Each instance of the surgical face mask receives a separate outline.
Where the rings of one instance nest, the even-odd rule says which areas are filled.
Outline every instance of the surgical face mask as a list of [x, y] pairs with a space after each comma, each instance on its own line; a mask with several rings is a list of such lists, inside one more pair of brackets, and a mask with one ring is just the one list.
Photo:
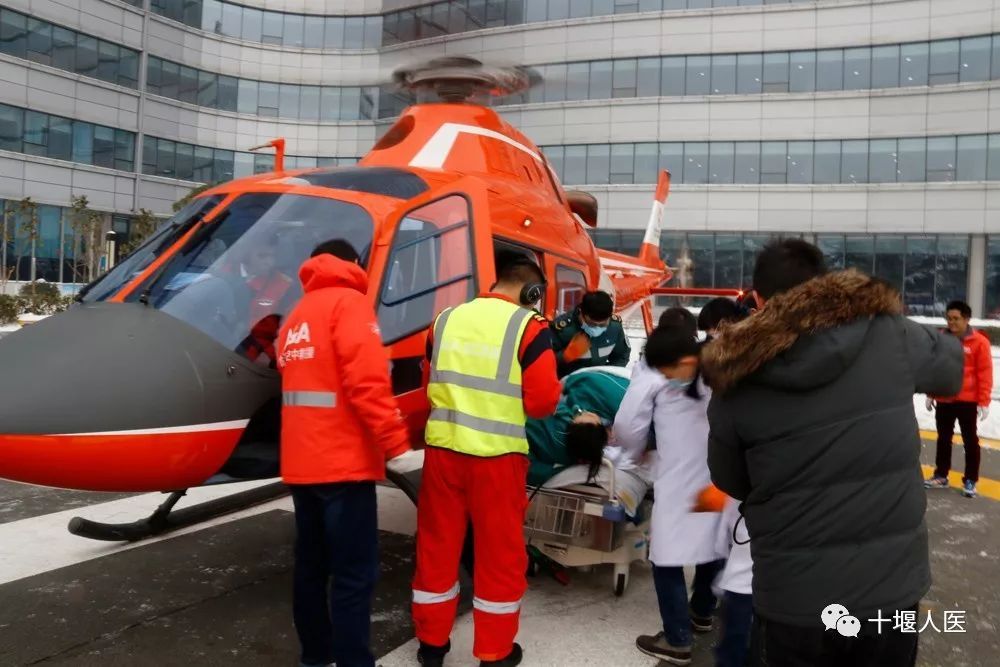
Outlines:
[[602, 335], [607, 330], [607, 326], [596, 326], [585, 323], [581, 325], [581, 329], [591, 338], [596, 338]]
[[671, 378], [667, 378], [666, 381], [667, 387], [678, 390], [682, 391], [688, 389], [692, 383], [692, 380], [683, 380]]

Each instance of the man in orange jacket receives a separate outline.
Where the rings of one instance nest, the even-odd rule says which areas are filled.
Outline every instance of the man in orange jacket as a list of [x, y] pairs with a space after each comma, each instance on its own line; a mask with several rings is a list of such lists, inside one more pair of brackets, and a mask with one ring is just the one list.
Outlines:
[[547, 320], [530, 309], [544, 292], [545, 278], [537, 265], [524, 257], [497, 262], [497, 282], [489, 293], [438, 315], [428, 345], [431, 361], [428, 395], [431, 406], [426, 432], [427, 453], [418, 504], [416, 573], [413, 582], [413, 617], [419, 645], [418, 662], [426, 667], [441, 666], [450, 646], [449, 637], [455, 617], [459, 595], [458, 566], [468, 523], [472, 523], [475, 561], [473, 611], [475, 630], [473, 652], [482, 666], [513, 667], [522, 661], [521, 647], [515, 643], [522, 597], [526, 589], [527, 556], [523, 533], [529, 449], [525, 429], [527, 417], [542, 418], [554, 412], [561, 393]]
[[403, 473], [420, 467], [423, 453], [410, 450], [409, 435], [391, 390], [388, 363], [373, 308], [366, 298], [367, 277], [351, 244], [339, 239], [320, 244], [298, 272], [305, 293], [279, 332], [278, 368], [282, 374], [281, 472], [292, 493], [296, 518], [294, 618], [302, 648], [301, 666], [374, 667], [370, 646], [371, 600], [378, 570], [375, 482], [383, 479], [386, 467]]
[[946, 306], [947, 330], [961, 340], [965, 353], [963, 385], [960, 394], [950, 397], [927, 397], [927, 410], [936, 410], [937, 442], [936, 467], [932, 477], [925, 482], [926, 488], [946, 488], [951, 465], [952, 445], [955, 421], [959, 423], [965, 451], [965, 472], [963, 478], [963, 494], [970, 498], [975, 497], [980, 463], [980, 449], [976, 419], [985, 420], [988, 416], [993, 384], [993, 370], [991, 345], [988, 338], [970, 327], [971, 309], [969, 305], [960, 301], [953, 301]]

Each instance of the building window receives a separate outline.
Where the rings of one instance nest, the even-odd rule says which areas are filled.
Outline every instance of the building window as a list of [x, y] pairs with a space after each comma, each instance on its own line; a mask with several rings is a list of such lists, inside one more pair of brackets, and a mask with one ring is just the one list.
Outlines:
[[762, 54], [741, 54], [737, 56], [737, 94], [754, 94], [762, 92], [762, 68], [763, 58]]
[[710, 145], [709, 156], [709, 181], [712, 183], [733, 183], [734, 173], [734, 144], [731, 142], [712, 142]]
[[791, 52], [790, 57], [789, 86], [790, 92], [812, 92], [816, 90], [816, 52], [808, 51], [802, 51], [800, 52]]
[[926, 138], [913, 138], [899, 139], [898, 146], [897, 177], [899, 182], [923, 182], [927, 180], [926, 173]]
[[984, 316], [993, 319], [1000, 318], [1000, 236], [989, 236], [987, 242], [987, 254], [985, 283], [986, 307]]
[[954, 181], [956, 174], [955, 166], [956, 162], [956, 137], [929, 137], [927, 141], [927, 181]]
[[133, 88], [137, 87], [138, 52], [123, 46], [69, 29], [4, 8], [0, 7], [0, 52], [115, 84]]
[[780, 93], [789, 91], [789, 54], [784, 52], [777, 53], [765, 53], [763, 57], [763, 93], [776, 92]]
[[896, 45], [874, 47], [872, 51], [872, 70], [871, 85], [875, 88], [893, 88], [900, 85], [900, 47]]
[[130, 151], [134, 141], [134, 134], [126, 131], [0, 104], [0, 149], [32, 155], [130, 171], [133, 167], [133, 157]]

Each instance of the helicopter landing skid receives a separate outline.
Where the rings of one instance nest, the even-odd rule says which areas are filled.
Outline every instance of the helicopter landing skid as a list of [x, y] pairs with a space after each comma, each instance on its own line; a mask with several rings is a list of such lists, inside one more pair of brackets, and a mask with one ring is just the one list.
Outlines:
[[277, 482], [173, 511], [173, 507], [186, 494], [186, 490], [170, 492], [169, 496], [149, 517], [129, 523], [113, 524], [92, 521], [81, 517], [72, 518], [67, 527], [71, 534], [95, 540], [133, 542], [182, 528], [266, 502], [289, 492], [283, 483]]

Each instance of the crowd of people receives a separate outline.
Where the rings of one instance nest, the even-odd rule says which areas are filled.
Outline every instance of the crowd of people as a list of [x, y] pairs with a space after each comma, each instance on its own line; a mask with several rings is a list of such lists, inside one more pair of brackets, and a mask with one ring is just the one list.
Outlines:
[[[949, 303], [946, 332], [904, 318], [901, 296], [888, 284], [853, 270], [828, 272], [819, 249], [802, 240], [781, 240], [764, 247], [755, 264], [752, 294], [742, 303], [720, 297], [703, 306], [697, 319], [684, 307], [665, 310], [630, 372], [628, 341], [609, 294], [590, 291], [574, 310], [549, 323], [534, 309], [546, 289], [544, 273], [526, 256], [498, 257], [496, 285], [476, 299], [438, 314], [427, 339], [427, 392], [430, 408], [422, 450], [412, 450], [404, 417], [396, 407], [375, 313], [365, 299], [366, 277], [350, 245], [331, 241], [318, 247], [299, 273], [306, 293], [279, 331], [276, 354], [283, 379], [282, 476], [292, 489], [297, 524], [294, 609], [303, 665], [373, 666], [369, 619], [378, 563], [375, 486], [387, 469], [403, 475], [421, 468], [412, 613], [418, 645], [417, 664], [444, 665], [459, 601], [459, 566], [469, 530], [474, 551], [474, 654], [482, 665], [517, 666], [524, 654], [516, 639], [528, 565], [523, 533], [527, 485], [542, 485], [561, 470], [583, 464], [592, 480], [613, 446], [616, 460], [642, 467], [653, 485], [649, 557], [661, 623], [635, 641], [638, 650], [672, 665], [690, 664], [696, 634], [712, 630], [720, 603], [722, 632], [714, 652], [717, 666], [902, 666], [916, 662], [917, 634], [866, 626], [851, 635], [834, 631], [822, 616], [833, 605], [861, 619], [915, 609], [930, 586], [924, 486], [913, 395], [926, 394], [939, 424], [937, 468], [927, 487], [947, 487], [955, 419], [966, 439], [965, 495], [973, 497], [978, 471], [975, 419], [986, 415], [992, 383], [989, 348], [970, 327], [968, 305]], [[684, 568], [695, 570], [690, 592]]]

